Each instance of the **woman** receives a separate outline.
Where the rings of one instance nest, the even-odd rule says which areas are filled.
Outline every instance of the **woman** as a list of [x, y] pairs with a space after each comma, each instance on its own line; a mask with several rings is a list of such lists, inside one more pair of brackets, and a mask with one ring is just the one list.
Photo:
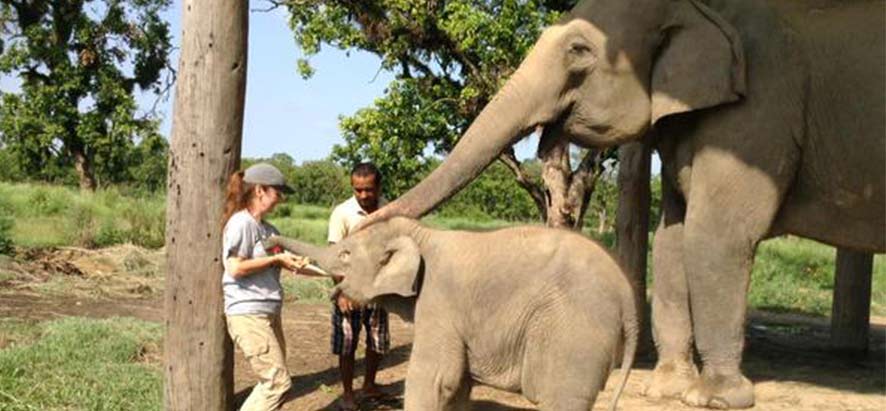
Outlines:
[[224, 263], [223, 286], [226, 318], [229, 335], [241, 350], [260, 379], [240, 410], [275, 410], [281, 405], [292, 383], [285, 362], [286, 350], [280, 315], [283, 295], [280, 279], [280, 267], [297, 272], [307, 264], [307, 259], [286, 253], [272, 253], [264, 249], [261, 241], [277, 233], [277, 229], [262, 219], [280, 202], [284, 201], [284, 193], [291, 193], [292, 189], [286, 185], [282, 173], [272, 165], [260, 163], [232, 175], [228, 187], [225, 206], [222, 255]]

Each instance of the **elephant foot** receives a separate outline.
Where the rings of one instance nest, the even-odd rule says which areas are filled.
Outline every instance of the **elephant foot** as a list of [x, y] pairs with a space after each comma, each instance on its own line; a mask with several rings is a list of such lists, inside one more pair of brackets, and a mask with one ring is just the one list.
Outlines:
[[727, 375], [702, 372], [702, 377], [686, 390], [682, 397], [682, 401], [690, 406], [720, 409], [736, 409], [753, 407], [755, 401], [753, 384], [740, 373]]
[[650, 381], [645, 390], [645, 396], [656, 399], [667, 398], [677, 398], [689, 388], [698, 378], [698, 372], [695, 366], [691, 362], [683, 360], [667, 360], [658, 362], [654, 370]]

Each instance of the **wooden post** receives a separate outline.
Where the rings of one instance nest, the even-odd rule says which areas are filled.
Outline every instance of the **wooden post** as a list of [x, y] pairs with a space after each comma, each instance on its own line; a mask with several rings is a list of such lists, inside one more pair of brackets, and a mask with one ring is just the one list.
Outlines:
[[838, 247], [836, 255], [836, 270], [831, 322], [831, 346], [836, 350], [852, 355], [866, 355], [868, 348], [868, 342], [869, 330], [873, 257], [872, 253], [858, 252]]
[[649, 225], [651, 149], [649, 139], [645, 137], [642, 141], [622, 145], [619, 149], [618, 202], [616, 220], [617, 252], [622, 265], [635, 287], [637, 299], [637, 310], [640, 329], [639, 342], [639, 353], [648, 352], [651, 346], [651, 328], [648, 321], [649, 308], [646, 298], [646, 280]]
[[166, 410], [182, 411], [199, 410], [223, 411], [233, 408], [233, 351], [225, 326], [221, 288], [221, 220], [225, 188], [228, 178], [239, 166], [245, 93], [248, 21], [248, 1], [184, 0], [182, 14], [183, 32], [175, 98], [167, 192], [165, 310], [166, 314], [164, 403]]

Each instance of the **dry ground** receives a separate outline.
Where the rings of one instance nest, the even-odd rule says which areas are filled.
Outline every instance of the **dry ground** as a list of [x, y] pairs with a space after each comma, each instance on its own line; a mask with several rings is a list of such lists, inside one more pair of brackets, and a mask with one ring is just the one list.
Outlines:
[[[744, 369], [756, 386], [757, 404], [754, 410], [788, 411], [803, 410], [886, 410], [886, 359], [884, 345], [886, 319], [876, 317], [872, 323], [871, 354], [861, 359], [844, 359], [827, 351], [827, 320], [797, 316], [754, 313], [748, 327]], [[54, 250], [0, 262], [0, 318], [13, 317], [39, 320], [71, 315], [95, 317], [131, 316], [151, 321], [162, 321], [162, 275], [155, 274], [162, 258], [157, 253], [125, 246], [99, 251], [68, 249]], [[291, 398], [284, 406], [284, 410], [335, 410], [340, 389], [337, 383], [337, 358], [329, 354], [329, 305], [287, 303], [284, 309], [284, 326], [288, 347], [288, 364], [295, 384]], [[392, 316], [393, 349], [383, 363], [378, 379], [394, 394], [402, 394], [412, 335], [410, 325]], [[640, 358], [632, 371], [626, 391], [619, 403], [622, 410], [656, 411], [692, 410], [677, 401], [650, 401], [641, 395], [643, 385], [650, 375], [652, 364], [648, 359]], [[473, 391], [474, 409], [482, 411], [526, 411], [536, 409], [520, 396], [485, 387], [478, 387]], [[239, 351], [235, 359], [235, 392], [241, 401], [255, 380]], [[361, 410], [396, 410], [403, 404], [401, 398], [387, 403], [363, 403]], [[594, 410], [608, 409], [612, 389], [610, 385], [600, 396]], [[358, 370], [362, 370], [362, 362], [358, 360]]]

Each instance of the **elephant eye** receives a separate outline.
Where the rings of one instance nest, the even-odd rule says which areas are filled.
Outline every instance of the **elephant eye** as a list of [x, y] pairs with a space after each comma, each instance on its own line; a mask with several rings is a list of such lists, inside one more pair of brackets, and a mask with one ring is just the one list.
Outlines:
[[339, 253], [338, 258], [343, 262], [348, 262], [348, 261], [350, 257], [350, 252], [347, 250], [341, 250]]
[[389, 250], [390, 251], [385, 251], [380, 261], [380, 265], [383, 266], [387, 264], [388, 264], [394, 253], [393, 251]]
[[572, 42], [569, 47], [569, 53], [580, 55], [582, 55], [591, 51], [590, 47], [586, 43], [580, 42]]
[[574, 39], [569, 44], [566, 56], [566, 64], [570, 73], [582, 73], [589, 68], [593, 66], [596, 60], [595, 53], [591, 45], [586, 40], [580, 39]]

